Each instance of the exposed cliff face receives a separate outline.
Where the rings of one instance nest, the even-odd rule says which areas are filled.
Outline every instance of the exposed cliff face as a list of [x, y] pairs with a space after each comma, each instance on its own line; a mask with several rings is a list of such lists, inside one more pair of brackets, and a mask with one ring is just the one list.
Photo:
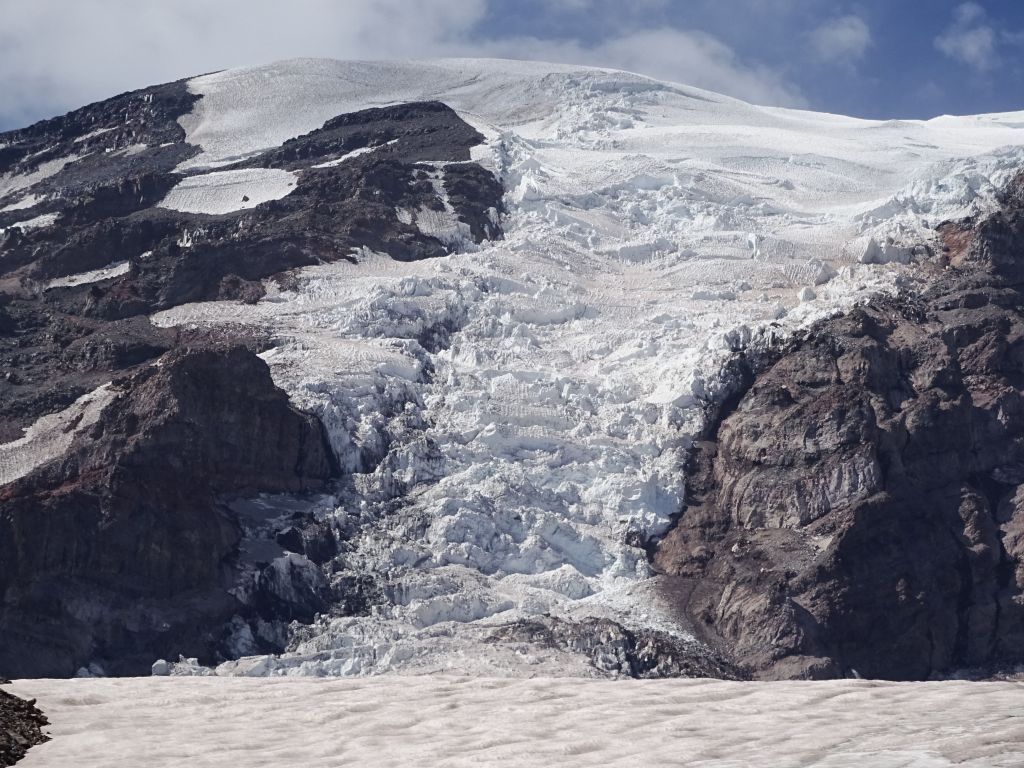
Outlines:
[[266, 364], [243, 347], [224, 349], [182, 348], [162, 358], [160, 365], [113, 384], [114, 396], [92, 425], [79, 433], [64, 456], [0, 490], [0, 593], [4, 596], [0, 619], [5, 638], [0, 655], [0, 669], [17, 676], [70, 674], [87, 662], [97, 661], [108, 671], [139, 672], [147, 669], [157, 649], [210, 657], [217, 649], [219, 625], [244, 607], [228, 590], [235, 584], [240, 526], [221, 499], [260, 492], [300, 492], [320, 489], [337, 472], [320, 422], [290, 406], [284, 393], [273, 385]]
[[920, 679], [966, 667], [987, 667], [1024, 661], [1024, 315], [1024, 209], [1019, 182], [1007, 192], [1004, 209], [985, 221], [943, 226], [948, 268], [937, 271], [923, 295], [875, 302], [846, 316], [821, 323], [757, 372], [747, 393], [696, 452], [690, 468], [691, 498], [676, 527], [659, 546], [655, 561], [665, 572], [693, 581], [692, 589], [673, 589], [686, 613], [729, 647], [737, 659], [761, 677], [830, 677], [854, 674], [895, 679]]

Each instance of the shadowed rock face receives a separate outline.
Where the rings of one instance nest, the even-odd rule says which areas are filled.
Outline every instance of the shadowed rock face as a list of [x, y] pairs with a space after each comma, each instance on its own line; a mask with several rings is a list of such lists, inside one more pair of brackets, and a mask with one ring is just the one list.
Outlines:
[[923, 295], [882, 301], [820, 324], [750, 374], [751, 386], [696, 451], [690, 467], [691, 500], [675, 528], [660, 544], [654, 560], [673, 580], [678, 605], [756, 675], [764, 678], [862, 676], [896, 679], [921, 679], [967, 667], [987, 668], [1024, 662], [1024, 249], [1024, 210], [1020, 181], [1007, 192], [1002, 211], [984, 221], [943, 227], [948, 268], [938, 272]]
[[286, 395], [273, 385], [267, 365], [246, 348], [182, 348], [164, 357], [160, 365], [113, 384], [118, 393], [93, 425], [79, 433], [62, 459], [0, 489], [0, 592], [3, 596], [0, 621], [5, 641], [0, 648], [0, 669], [12, 676], [69, 675], [86, 662], [99, 661], [107, 672], [144, 672], [160, 650], [211, 657], [217, 647], [217, 620], [224, 621], [244, 608], [228, 590], [233, 584], [240, 527], [221, 499], [260, 492], [300, 492], [320, 489], [337, 471], [320, 422], [290, 406]]

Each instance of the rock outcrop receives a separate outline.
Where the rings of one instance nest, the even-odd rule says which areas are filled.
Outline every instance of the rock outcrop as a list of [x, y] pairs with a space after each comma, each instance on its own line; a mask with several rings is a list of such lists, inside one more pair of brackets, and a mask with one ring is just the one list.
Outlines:
[[604, 674], [641, 679], [696, 677], [735, 680], [743, 679], [744, 673], [732, 665], [728, 659], [711, 651], [701, 643], [652, 629], [630, 629], [611, 619], [591, 618], [576, 622], [545, 616], [514, 623], [494, 631], [490, 638], [491, 642], [520, 642], [533, 646], [554, 648], [580, 655], [588, 659], [595, 670]]
[[321, 423], [291, 406], [284, 392], [273, 386], [268, 366], [247, 348], [236, 348], [180, 348], [162, 357], [159, 364], [112, 384], [116, 394], [92, 425], [78, 432], [66, 454], [0, 489], [0, 625], [5, 639], [0, 650], [0, 669], [10, 676], [72, 675], [79, 666], [93, 662], [109, 673], [145, 672], [155, 657], [179, 652], [207, 658], [217, 655], [220, 625], [245, 608], [231, 591], [236, 579], [240, 525], [223, 500], [259, 493], [299, 493], [321, 489], [337, 472]]
[[934, 273], [923, 293], [874, 302], [840, 318], [827, 320], [747, 372], [750, 387], [697, 447], [690, 465], [690, 500], [676, 527], [660, 544], [654, 557], [681, 609], [755, 675], [764, 678], [861, 676], [894, 679], [923, 679], [969, 667], [987, 670], [1024, 661], [1024, 180], [1007, 191], [1002, 211], [986, 219], [942, 226], [946, 250], [935, 258]]
[[[43, 743], [50, 739], [42, 732], [42, 727], [48, 724], [47, 718], [35, 705], [35, 700], [26, 701], [0, 690], [0, 766], [12, 766], [24, 757], [31, 747]], [[0, 684], [8, 682], [0, 679]]]
[[[299, 267], [349, 258], [354, 249], [369, 248], [404, 261], [443, 256], [460, 246], [502, 237], [497, 217], [502, 208], [502, 186], [489, 171], [470, 161], [470, 149], [484, 138], [446, 105], [435, 102], [404, 104], [340, 115], [313, 132], [221, 169], [217, 173], [270, 171], [294, 175], [294, 188], [283, 197], [249, 207], [239, 197], [236, 210], [220, 213], [181, 211], [168, 206], [166, 195], [183, 182], [203, 172], [178, 168], [200, 150], [187, 142], [177, 119], [190, 111], [197, 99], [182, 81], [124, 95], [0, 137], [0, 174], [10, 173], [16, 182], [8, 193], [0, 189], [0, 361], [0, 441], [14, 439], [38, 417], [68, 405], [106, 379], [102, 376], [151, 361], [176, 344], [173, 333], [150, 326], [148, 314], [189, 302], [216, 300], [258, 301], [265, 291], [260, 281]], [[47, 224], [32, 227], [25, 223], [50, 218]]]

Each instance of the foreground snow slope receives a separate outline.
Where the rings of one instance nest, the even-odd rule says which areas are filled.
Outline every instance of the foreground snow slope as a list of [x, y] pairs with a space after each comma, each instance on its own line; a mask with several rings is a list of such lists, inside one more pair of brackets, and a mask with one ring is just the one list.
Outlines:
[[144, 765], [148, 768], [218, 766], [418, 766], [699, 766], [706, 768], [749, 766], [798, 767], [942, 768], [953, 765], [995, 768], [1024, 765], [1023, 685], [1016, 683], [975, 683], [883, 684], [854, 681], [819, 683], [728, 683], [700, 680], [598, 682], [566, 679], [513, 680], [385, 677], [370, 681], [324, 680], [120, 679], [116, 680], [18, 681], [9, 690], [22, 697], [35, 697], [50, 720], [52, 741], [32, 749], [21, 766], [32, 768]]
[[[880, 122], [753, 106], [718, 95], [620, 72], [508, 61], [366, 63], [302, 60], [199, 77], [188, 86], [203, 97], [181, 123], [202, 152], [183, 165], [192, 172], [206, 173], [318, 127], [334, 115], [378, 105], [431, 98], [447, 103], [488, 137], [474, 157], [495, 171], [507, 190], [503, 242], [467, 243], [450, 212], [402, 211], [398, 214], [458, 249], [447, 258], [406, 264], [363, 250], [357, 260], [307, 268], [285, 287], [268, 281], [266, 297], [253, 306], [216, 302], [177, 307], [153, 318], [161, 325], [243, 324], [268, 330], [277, 343], [264, 357], [296, 403], [321, 415], [352, 481], [344, 493], [317, 503], [318, 516], [358, 523], [358, 536], [334, 576], [373, 583], [382, 603], [367, 617], [326, 618], [297, 638], [288, 657], [227, 664], [222, 673], [358, 674], [398, 669], [437, 671], [465, 653], [483, 669], [579, 671], [571, 665], [482, 644], [488, 626], [543, 612], [564, 616], [612, 616], [628, 624], [682, 632], [641, 586], [651, 575], [641, 541], [664, 532], [683, 501], [683, 462], [705, 411], [730, 385], [719, 372], [730, 353], [766, 335], [781, 335], [914, 277], [916, 267], [898, 265], [923, 257], [936, 223], [990, 207], [995, 191], [1021, 166], [1024, 114]], [[222, 188], [214, 178], [171, 193], [191, 210], [222, 210]], [[244, 633], [236, 639], [239, 654], [251, 647]], [[258, 200], [287, 194], [269, 186]]]

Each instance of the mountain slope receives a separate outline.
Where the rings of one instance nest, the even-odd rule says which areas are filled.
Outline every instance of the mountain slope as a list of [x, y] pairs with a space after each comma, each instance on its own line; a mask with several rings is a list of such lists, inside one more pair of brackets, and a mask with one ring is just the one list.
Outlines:
[[[921, 291], [946, 262], [936, 228], [944, 220], [991, 215], [1021, 164], [1021, 114], [885, 123], [752, 106], [714, 94], [607, 70], [495, 61], [361, 63], [302, 60], [210, 75], [133, 94], [0, 138], [0, 238], [6, 361], [16, 375], [1, 385], [7, 444], [0, 446], [5, 483], [42, 472], [68, 449], [59, 422], [34, 422], [62, 408], [71, 426], [105, 421], [80, 400], [122, 372], [136, 373], [182, 345], [241, 339], [267, 363], [275, 385], [323, 423], [339, 475], [321, 496], [252, 496], [252, 489], [220, 489], [211, 503], [240, 530], [229, 571], [242, 607], [230, 623], [218, 612], [199, 655], [205, 663], [287, 648], [287, 653], [225, 662], [220, 672], [361, 674], [391, 670], [598, 674], [750, 673], [723, 632], [708, 632], [665, 593], [649, 556], [684, 508], [690, 450], [718, 409], [749, 385], [733, 361], [743, 351], [755, 357], [791, 335], [880, 294]], [[93, 647], [72, 662], [110, 667], [119, 650]], [[322, 614], [307, 627], [286, 627], [312, 610]]]

